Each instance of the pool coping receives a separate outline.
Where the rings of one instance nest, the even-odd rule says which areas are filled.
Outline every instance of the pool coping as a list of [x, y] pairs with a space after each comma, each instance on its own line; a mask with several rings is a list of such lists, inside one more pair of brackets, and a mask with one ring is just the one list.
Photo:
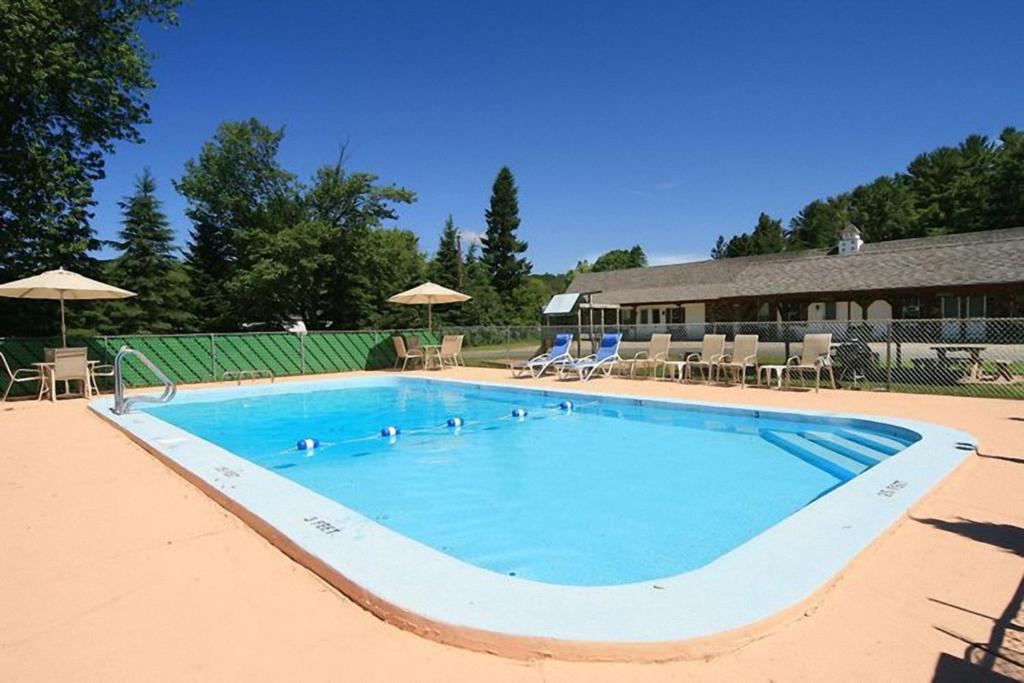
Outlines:
[[733, 649], [802, 614], [857, 555], [906, 515], [907, 510], [972, 454], [976, 440], [963, 432], [939, 425], [902, 419], [805, 410], [761, 409], [728, 404], [454, 379], [365, 375], [267, 385], [187, 390], [178, 396], [187, 401], [336, 388], [357, 381], [450, 383], [561, 396], [599, 398], [615, 402], [658, 404], [718, 412], [865, 421], [915, 431], [922, 439], [701, 568], [667, 578], [613, 586], [568, 586], [541, 583], [488, 571], [449, 556], [380, 525], [350, 509], [146, 413], [113, 416], [110, 397], [93, 400], [89, 407], [243, 520], [277, 546], [380, 618], [429, 638], [454, 645], [519, 658], [547, 656], [580, 660], [658, 660], [702, 657]]

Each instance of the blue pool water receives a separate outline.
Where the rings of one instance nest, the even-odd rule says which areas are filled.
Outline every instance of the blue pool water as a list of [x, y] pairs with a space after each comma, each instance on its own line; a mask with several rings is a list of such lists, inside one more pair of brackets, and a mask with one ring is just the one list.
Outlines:
[[[342, 504], [410, 538], [481, 568], [543, 582], [573, 585], [622, 584], [670, 576], [701, 567], [768, 528], [865, 469], [895, 454], [916, 438], [913, 433], [873, 423], [758, 415], [746, 412], [476, 386], [407, 378], [347, 381], [330, 390], [265, 393], [225, 400], [196, 400], [146, 408], [149, 413]], [[296, 441], [308, 437], [320, 439], [320, 449], [298, 451]], [[402, 429], [396, 439], [381, 437], [380, 429], [393, 425]], [[457, 431], [445, 425], [455, 415], [467, 422]], [[523, 420], [512, 417], [512, 410], [522, 407], [529, 413]], [[576, 404], [570, 412], [557, 405], [567, 398]]]

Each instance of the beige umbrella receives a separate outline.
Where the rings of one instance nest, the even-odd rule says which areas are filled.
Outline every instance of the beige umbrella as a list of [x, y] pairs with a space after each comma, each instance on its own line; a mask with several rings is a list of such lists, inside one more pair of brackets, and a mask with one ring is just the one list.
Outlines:
[[428, 308], [428, 329], [432, 328], [432, 305], [438, 304], [464, 302], [471, 299], [472, 297], [431, 282], [427, 282], [418, 286], [389, 298], [387, 302], [399, 304], [418, 305], [426, 304]]
[[0, 285], [0, 296], [4, 297], [24, 299], [39, 299], [60, 300], [61, 314], [61, 330], [62, 342], [66, 347], [66, 337], [64, 300], [89, 300], [129, 298], [137, 294], [106, 284], [60, 268], [19, 280]]

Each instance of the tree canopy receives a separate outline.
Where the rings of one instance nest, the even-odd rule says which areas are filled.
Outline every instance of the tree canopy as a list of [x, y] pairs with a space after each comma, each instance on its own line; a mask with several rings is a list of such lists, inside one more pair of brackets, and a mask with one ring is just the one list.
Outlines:
[[518, 192], [513, 175], [508, 166], [503, 166], [499, 171], [493, 184], [489, 207], [485, 213], [487, 229], [483, 239], [483, 260], [489, 271], [491, 282], [498, 294], [504, 297], [510, 297], [516, 289], [522, 285], [531, 271], [531, 265], [529, 261], [518, 256], [527, 250], [528, 244], [518, 238], [517, 233], [520, 223], [518, 203]]
[[714, 258], [833, 246], [846, 222], [853, 222], [860, 228], [863, 238], [869, 242], [1012, 227], [1024, 225], [1024, 133], [1008, 126], [995, 142], [985, 136], [971, 135], [955, 146], [943, 147], [918, 155], [903, 172], [881, 177], [835, 196], [811, 201], [793, 217], [781, 243], [773, 228], [770, 239], [755, 245], [754, 233], [742, 233], [731, 238], [720, 237], [711, 253]]
[[175, 254], [174, 235], [162, 210], [162, 204], [156, 196], [156, 182], [146, 168], [137, 179], [134, 193], [119, 203], [124, 218], [118, 239], [110, 243], [122, 253], [108, 265], [106, 277], [120, 286], [136, 293], [135, 297], [109, 303], [99, 325], [102, 331], [113, 333], [157, 333], [178, 331], [194, 327], [187, 276]]
[[[91, 227], [94, 182], [104, 177], [104, 157], [118, 141], [140, 142], [140, 126], [150, 121], [146, 95], [155, 85], [150, 73], [150, 58], [137, 31], [141, 22], [175, 25], [178, 0], [112, 0], [100, 3], [89, 0], [7, 0], [0, 5], [0, 226], [0, 280], [12, 279], [61, 266], [87, 274], [97, 274], [98, 266], [89, 253], [100, 246]], [[0, 332], [48, 328], [41, 315], [50, 320], [38, 306], [8, 301], [0, 302]]]
[[646, 254], [640, 245], [635, 245], [628, 249], [613, 249], [601, 255], [591, 264], [586, 261], [578, 262], [577, 271], [585, 271], [598, 272], [631, 268], [644, 267], [648, 265]]

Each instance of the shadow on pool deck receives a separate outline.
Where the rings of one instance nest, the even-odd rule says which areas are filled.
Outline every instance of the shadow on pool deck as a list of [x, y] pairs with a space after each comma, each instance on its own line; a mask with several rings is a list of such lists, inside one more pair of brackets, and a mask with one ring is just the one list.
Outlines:
[[1021, 609], [1024, 598], [1024, 579], [1022, 579], [1009, 603], [999, 617], [994, 617], [957, 605], [934, 598], [929, 598], [932, 602], [995, 622], [987, 642], [977, 642], [951, 629], [937, 625], [932, 628], [967, 644], [963, 657], [959, 658], [944, 652], [939, 656], [933, 679], [934, 683], [948, 683], [966, 681], [1018, 681], [1024, 679], [1024, 614]]
[[1009, 524], [1001, 524], [976, 521], [961, 517], [956, 521], [926, 518], [918, 518], [910, 517], [915, 521], [932, 526], [939, 529], [966, 537], [976, 541], [1002, 548], [1024, 558], [1024, 528]]

